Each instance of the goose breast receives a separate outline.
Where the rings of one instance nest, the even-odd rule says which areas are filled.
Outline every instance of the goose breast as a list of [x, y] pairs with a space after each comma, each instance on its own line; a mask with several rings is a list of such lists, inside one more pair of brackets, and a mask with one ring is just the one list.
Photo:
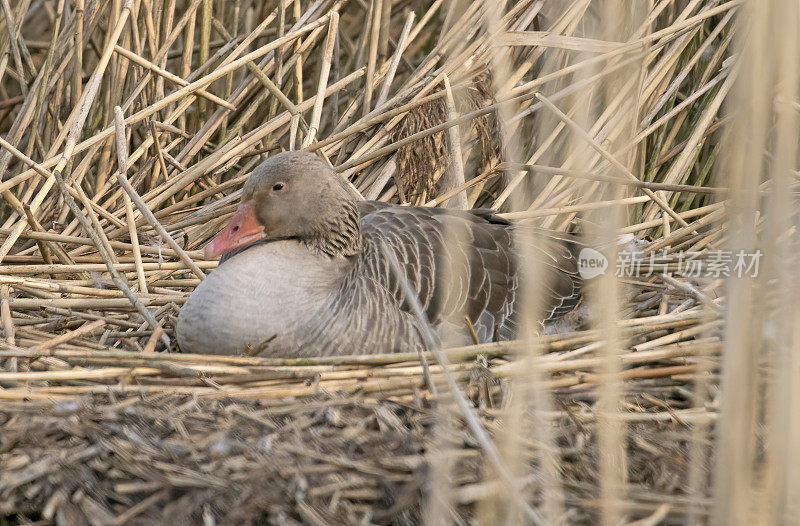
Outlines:
[[324, 257], [310, 252], [298, 241], [289, 240], [257, 245], [228, 259], [203, 280], [183, 306], [178, 320], [177, 335], [181, 349], [202, 354], [237, 354], [247, 350], [258, 351], [260, 347], [269, 345], [291, 353], [298, 345], [296, 332], [308, 323], [309, 316], [327, 303], [336, 289], [335, 274], [332, 270], [335, 263]]

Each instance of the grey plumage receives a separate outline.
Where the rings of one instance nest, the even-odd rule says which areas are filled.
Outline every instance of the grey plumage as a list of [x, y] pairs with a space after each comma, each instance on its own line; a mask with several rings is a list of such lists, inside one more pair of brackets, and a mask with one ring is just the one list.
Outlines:
[[[439, 330], [448, 325], [467, 340], [465, 315], [469, 317], [480, 340], [511, 339], [518, 335], [521, 255], [538, 260], [545, 273], [536, 286], [544, 301], [544, 321], [559, 318], [579, 304], [581, 281], [577, 273], [574, 242], [566, 235], [511, 224], [488, 210], [458, 211], [431, 208], [395, 206], [371, 201], [357, 201], [343, 180], [317, 158], [305, 152], [291, 152], [273, 157], [257, 168], [245, 187], [242, 199], [256, 201], [256, 218], [266, 229], [265, 239], [223, 257], [221, 265], [194, 291], [181, 312], [176, 333], [183, 351], [228, 354], [242, 352], [247, 346], [257, 348], [263, 356], [301, 356], [374, 353], [411, 350], [421, 346], [420, 325], [410, 312], [399, 282], [382, 254], [381, 245], [394, 252], [432, 325]], [[287, 187], [279, 193], [264, 191], [278, 183]]]

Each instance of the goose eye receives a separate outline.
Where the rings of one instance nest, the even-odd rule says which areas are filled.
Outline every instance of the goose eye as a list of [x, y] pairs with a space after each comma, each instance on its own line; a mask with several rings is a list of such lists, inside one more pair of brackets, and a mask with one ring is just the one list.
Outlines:
[[283, 189], [284, 187], [284, 183], [280, 182], [276, 183], [275, 183], [272, 188], [273, 191], [279, 191]]

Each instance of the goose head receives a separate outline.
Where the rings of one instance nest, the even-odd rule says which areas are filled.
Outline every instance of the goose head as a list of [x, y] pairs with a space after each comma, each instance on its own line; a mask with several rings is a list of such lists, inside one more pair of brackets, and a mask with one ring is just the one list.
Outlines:
[[240, 204], [227, 225], [205, 248], [205, 254], [209, 258], [241, 251], [252, 245], [273, 241], [295, 239], [314, 252], [332, 257], [348, 257], [358, 253], [361, 246], [358, 211], [356, 197], [342, 177], [337, 174], [320, 158], [306, 151], [292, 151], [274, 155], [255, 168], [243, 187]]

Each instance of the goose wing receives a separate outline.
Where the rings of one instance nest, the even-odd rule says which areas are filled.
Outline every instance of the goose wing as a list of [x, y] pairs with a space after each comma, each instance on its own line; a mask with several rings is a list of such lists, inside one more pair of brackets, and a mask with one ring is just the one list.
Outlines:
[[463, 315], [468, 316], [482, 341], [511, 338], [516, 335], [516, 319], [521, 306], [519, 300], [520, 280], [523, 261], [538, 260], [544, 276], [536, 285], [543, 300], [546, 319], [554, 319], [572, 310], [580, 299], [580, 280], [574, 255], [574, 243], [568, 236], [510, 224], [489, 210], [477, 210], [466, 212], [420, 207], [401, 207], [366, 201], [359, 204], [363, 242], [362, 269], [378, 285], [386, 288], [404, 310], [410, 310], [399, 281], [385, 260], [380, 245], [393, 252], [401, 265], [403, 275], [415, 290], [429, 320], [435, 325], [450, 320], [464, 328]]

